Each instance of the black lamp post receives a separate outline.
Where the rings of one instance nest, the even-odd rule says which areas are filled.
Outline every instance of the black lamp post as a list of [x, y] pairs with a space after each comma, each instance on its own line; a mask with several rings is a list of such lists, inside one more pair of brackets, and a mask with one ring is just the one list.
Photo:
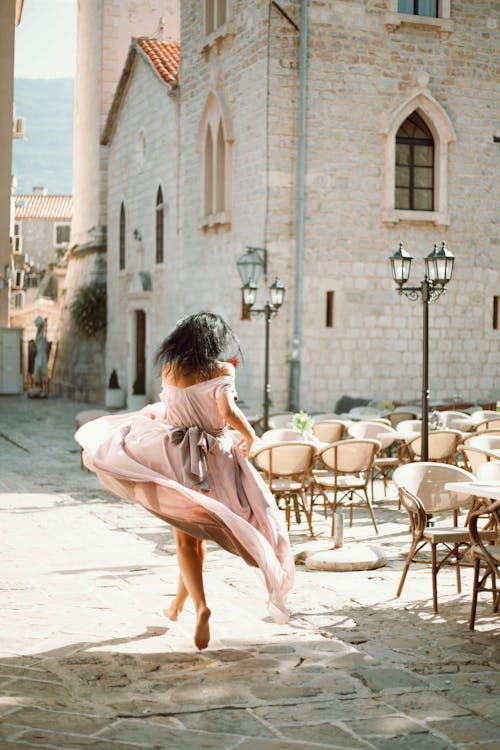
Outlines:
[[265, 320], [265, 360], [264, 364], [265, 376], [263, 403], [263, 429], [267, 430], [269, 426], [269, 408], [270, 398], [269, 365], [270, 322], [277, 314], [283, 302], [285, 292], [285, 288], [277, 276], [269, 288], [269, 296], [263, 308], [255, 308], [259, 280], [262, 274], [267, 278], [267, 250], [262, 248], [247, 247], [246, 253], [237, 260], [237, 267], [242, 283], [243, 300], [251, 316], [263, 316]]
[[423, 321], [423, 352], [422, 397], [421, 461], [428, 461], [428, 406], [429, 392], [428, 375], [429, 303], [439, 298], [445, 291], [445, 287], [451, 279], [455, 257], [447, 248], [444, 241], [439, 250], [436, 243], [432, 252], [425, 259], [425, 277], [418, 287], [404, 286], [409, 278], [413, 256], [406, 252], [401, 242], [397, 251], [389, 258], [391, 265], [392, 275], [400, 295], [404, 295], [412, 301], [422, 299]]

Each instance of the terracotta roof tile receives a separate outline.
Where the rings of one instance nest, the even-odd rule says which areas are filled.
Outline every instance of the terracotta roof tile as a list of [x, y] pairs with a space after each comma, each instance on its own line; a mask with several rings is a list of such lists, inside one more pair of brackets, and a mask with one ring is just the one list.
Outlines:
[[15, 220], [29, 219], [52, 220], [70, 221], [72, 216], [73, 200], [72, 195], [55, 195], [33, 194], [22, 195], [20, 194], [15, 196]]
[[167, 42], [159, 41], [155, 39], [144, 37], [139, 37], [132, 40], [136, 45], [148, 59], [161, 78], [167, 83], [176, 86], [178, 82], [178, 75], [180, 60], [180, 46], [179, 42], [171, 40]]

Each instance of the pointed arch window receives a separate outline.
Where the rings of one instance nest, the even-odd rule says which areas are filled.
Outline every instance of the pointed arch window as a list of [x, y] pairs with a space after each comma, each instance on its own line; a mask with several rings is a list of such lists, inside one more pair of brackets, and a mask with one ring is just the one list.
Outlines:
[[123, 201], [120, 208], [119, 229], [119, 270], [125, 269], [126, 263], [126, 220], [125, 207]]
[[206, 227], [229, 224], [231, 220], [230, 214], [231, 208], [231, 192], [230, 188], [232, 132], [232, 122], [221, 93], [210, 92], [203, 113], [198, 136], [198, 148], [202, 156], [203, 179], [202, 216], [200, 223], [200, 227]]
[[402, 102], [388, 117], [388, 121], [383, 133], [385, 140], [384, 186], [382, 205], [382, 220], [391, 225], [401, 221], [428, 222], [440, 226], [447, 226], [451, 223], [448, 207], [448, 153], [450, 145], [456, 138], [453, 126], [445, 110], [430, 94], [427, 88], [422, 88]]
[[395, 195], [395, 209], [419, 211], [434, 211], [434, 141], [431, 133], [423, 119], [414, 111], [403, 123], [396, 134]]
[[156, 198], [155, 221], [155, 239], [156, 251], [155, 256], [157, 265], [163, 263], [164, 259], [164, 204], [161, 186], [159, 185]]

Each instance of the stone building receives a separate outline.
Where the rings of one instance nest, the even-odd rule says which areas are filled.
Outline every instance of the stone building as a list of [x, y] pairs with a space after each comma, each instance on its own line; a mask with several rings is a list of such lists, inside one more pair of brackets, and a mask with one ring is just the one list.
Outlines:
[[69, 247], [72, 212], [72, 195], [49, 195], [46, 188], [34, 187], [32, 194], [19, 194], [15, 196], [14, 252], [22, 256], [31, 265], [41, 269], [46, 269], [49, 264], [54, 264], [65, 254]]
[[157, 378], [153, 365], [154, 351], [166, 330], [174, 324], [179, 306], [181, 267], [178, 239], [178, 93], [177, 84], [180, 50], [179, 42], [145, 38], [133, 40], [109, 113], [102, 141], [108, 147], [107, 264], [108, 307], [106, 369], [108, 375], [115, 368], [122, 388], [128, 393], [152, 398], [158, 393]]
[[[241, 321], [236, 259], [247, 245], [268, 248], [270, 280], [278, 273], [288, 290], [284, 305], [272, 324], [271, 380], [275, 407], [288, 406], [291, 358], [300, 366], [300, 385], [295, 407], [330, 411], [341, 394], [393, 400], [418, 400], [421, 387], [422, 306], [396, 294], [387, 259], [402, 241], [415, 258], [412, 281], [419, 285], [424, 273], [422, 258], [444, 239], [457, 259], [447, 294], [430, 306], [430, 368], [431, 402], [454, 398], [491, 400], [498, 397], [500, 273], [498, 191], [500, 156], [496, 139], [500, 131], [498, 12], [488, 0], [431, 2], [396, 0], [310, 0], [301, 16], [301, 3], [228, 0], [221, 3], [203, 2], [184, 0], [181, 13], [180, 202], [181, 253], [186, 275], [184, 312], [206, 306], [225, 313], [239, 331], [246, 357], [239, 388], [250, 403], [260, 403], [263, 360], [262, 322]], [[300, 92], [305, 98], [306, 132], [304, 242], [298, 254]], [[300, 32], [307, 18], [308, 30], [303, 52], [307, 65], [300, 76]]]
[[101, 138], [113, 98], [129, 49], [131, 37], [146, 34], [151, 35], [167, 24], [171, 36], [178, 37], [179, 13], [178, 0], [86, 0], [79, 3], [77, 22], [77, 54], [75, 87], [73, 161], [73, 185], [74, 207], [70, 242], [73, 249], [68, 261], [65, 285], [66, 294], [61, 313], [58, 335], [59, 345], [52, 386], [53, 392], [72, 398], [95, 402], [103, 401], [106, 374], [105, 361], [105, 337], [100, 336], [93, 339], [80, 336], [72, 325], [70, 312], [72, 300], [79, 287], [95, 281], [104, 281], [106, 277], [107, 179], [107, 146], [101, 144]]
[[[122, 72], [131, 88], [119, 89], [109, 115], [111, 79], [117, 82], [115, 52], [124, 27], [135, 37], [149, 33], [113, 1], [80, 5], [79, 42], [83, 61], [77, 91], [82, 150], [75, 141], [75, 235], [81, 246], [73, 259], [88, 264], [68, 279], [91, 274], [91, 252], [104, 252], [106, 226], [110, 299], [106, 367], [118, 369], [129, 391], [137, 377], [137, 361], [144, 363], [146, 397], [157, 397], [151, 357], [166, 328], [182, 315], [205, 307], [223, 313], [240, 334], [245, 362], [239, 370], [239, 392], [257, 410], [262, 402], [264, 344], [262, 320], [249, 319], [242, 309], [236, 261], [248, 245], [268, 250], [268, 284], [278, 274], [287, 288], [284, 306], [271, 324], [271, 380], [274, 406], [330, 411], [342, 394], [388, 400], [419, 400], [421, 386], [422, 306], [396, 294], [387, 259], [402, 241], [415, 258], [412, 282], [418, 286], [424, 275], [422, 258], [444, 240], [456, 257], [455, 270], [446, 295], [430, 305], [430, 399], [496, 400], [500, 355], [500, 266], [498, 220], [499, 137], [500, 132], [498, 12], [488, 0], [347, 0], [267, 2], [260, 0], [185, 0], [181, 3], [179, 88], [173, 99], [135, 45]], [[153, 262], [157, 216], [154, 197], [161, 185], [166, 231], [164, 267]], [[96, 147], [96, 134], [107, 115], [106, 138]], [[174, 166], [170, 156], [176, 142], [178, 159]], [[120, 270], [120, 237], [126, 265]], [[263, 283], [257, 306], [266, 300]], [[121, 203], [125, 214], [120, 233]]]

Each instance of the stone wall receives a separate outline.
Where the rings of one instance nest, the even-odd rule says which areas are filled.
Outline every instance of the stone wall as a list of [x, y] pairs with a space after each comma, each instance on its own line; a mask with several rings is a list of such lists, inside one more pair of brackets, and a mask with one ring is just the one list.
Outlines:
[[[418, 400], [421, 392], [422, 305], [398, 296], [391, 281], [388, 260], [401, 239], [416, 258], [412, 281], [418, 285], [423, 277], [423, 257], [432, 251], [434, 242], [445, 240], [456, 257], [456, 269], [446, 295], [430, 305], [430, 366], [431, 402], [459, 396], [466, 400], [493, 400], [497, 394], [497, 375], [500, 363], [499, 332], [492, 329], [492, 297], [500, 290], [500, 255], [498, 251], [498, 199], [499, 153], [492, 134], [499, 132], [497, 21], [487, 0], [470, 3], [452, 2], [451, 24], [446, 25], [387, 24], [394, 3], [368, 0], [317, 2], [309, 2], [309, 63], [307, 169], [301, 407], [312, 410], [330, 410], [343, 393], [377, 399]], [[206, 48], [198, 2], [183, 2], [181, 21], [181, 217], [184, 270], [190, 281], [183, 312], [208, 306], [226, 315], [239, 331], [246, 355], [239, 388], [245, 399], [259, 406], [263, 373], [263, 328], [259, 321], [239, 322], [239, 282], [233, 265], [246, 244], [268, 247], [270, 258], [270, 281], [277, 272], [288, 287], [284, 308], [272, 323], [272, 380], [274, 407], [286, 406], [293, 323], [298, 81], [298, 33], [272, 3], [271, 12], [258, 0], [244, 2], [232, 1], [232, 31], [216, 44]], [[449, 122], [455, 136], [446, 149], [448, 192], [446, 212], [424, 221], [417, 215], [397, 221], [387, 220], [387, 131], [399, 108], [415, 95], [425, 98]], [[201, 231], [196, 223], [201, 211], [201, 157], [196, 148], [197, 133], [207, 93], [214, 87], [224, 94], [234, 122], [231, 228]], [[334, 326], [325, 326], [326, 292], [334, 291]], [[280, 6], [298, 24], [299, 2]]]
[[[116, 368], [121, 387], [131, 394], [135, 375], [135, 310], [144, 310], [146, 314], [146, 389], [149, 400], [156, 400], [159, 392], [159, 380], [154, 364], [154, 354], [162, 339], [179, 318], [183, 289], [177, 227], [178, 111], [177, 94], [161, 81], [141, 58], [137, 57], [117, 119], [116, 129], [109, 147], [108, 238], [108, 326], [106, 360], [107, 377]], [[156, 264], [156, 198], [159, 185], [162, 189], [164, 204], [164, 263]], [[119, 219], [122, 200], [126, 211], [126, 268], [119, 271]], [[152, 281], [152, 290], [144, 290], [139, 272], [147, 273]], [[146, 145], [144, 155], [139, 148], [140, 137], [144, 137]]]

